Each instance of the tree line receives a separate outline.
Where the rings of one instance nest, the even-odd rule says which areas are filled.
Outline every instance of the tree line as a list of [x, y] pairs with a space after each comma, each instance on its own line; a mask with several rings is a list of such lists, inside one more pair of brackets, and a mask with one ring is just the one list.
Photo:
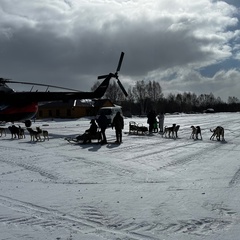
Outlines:
[[[229, 97], [227, 102], [222, 101], [220, 97], [215, 97], [213, 93], [196, 95], [195, 93], [187, 92], [174, 94], [170, 93], [166, 98], [162, 92], [162, 88], [158, 82], [154, 81], [147, 81], [141, 80], [136, 82], [134, 86], [127, 89], [128, 97], [125, 97], [118, 85], [114, 82], [110, 83], [104, 97], [109, 99], [115, 104], [123, 106], [123, 112], [135, 115], [145, 115], [152, 109], [156, 111], [156, 113], [164, 112], [165, 113], [171, 113], [178, 112], [191, 113], [202, 112], [208, 109], [214, 109], [215, 112], [233, 112], [240, 111], [240, 101], [235, 97]], [[99, 82], [96, 82], [91, 89], [93, 91], [99, 86]]]

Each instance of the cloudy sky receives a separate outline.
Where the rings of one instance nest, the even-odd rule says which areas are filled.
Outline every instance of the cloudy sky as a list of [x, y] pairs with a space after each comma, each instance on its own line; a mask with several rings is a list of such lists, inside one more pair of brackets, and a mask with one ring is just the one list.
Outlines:
[[[88, 91], [97, 80], [97, 76], [111, 72], [115, 72], [121, 51], [125, 52], [122, 68], [119, 74], [124, 87], [133, 86], [137, 80], [158, 80], [166, 97], [169, 93], [186, 92], [193, 92], [197, 94], [212, 92], [216, 96], [225, 101], [230, 96], [234, 96], [240, 99], [240, 70], [239, 66], [240, 56], [240, 33], [239, 26], [240, 0], [200, 0], [196, 1], [188, 0], [20, 0], [0, 0], [0, 77], [8, 78], [18, 81], [40, 82]], [[15, 86], [15, 90], [19, 90], [23, 87]]]

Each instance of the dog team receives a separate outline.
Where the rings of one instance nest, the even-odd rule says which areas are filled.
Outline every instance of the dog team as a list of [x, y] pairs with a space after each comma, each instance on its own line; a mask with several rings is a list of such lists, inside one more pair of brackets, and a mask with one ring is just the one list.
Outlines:
[[[15, 138], [21, 139], [26, 138], [25, 133], [25, 129], [20, 126], [18, 126], [12, 125], [7, 128], [0, 127], [0, 137], [4, 136], [3, 135], [3, 133], [5, 137], [8, 130], [9, 131], [12, 139]], [[31, 128], [27, 128], [27, 132], [28, 131], [31, 138], [31, 141], [45, 141], [46, 139], [49, 140], [49, 136], [48, 131], [44, 130], [43, 131], [40, 127], [36, 127], [36, 130], [34, 130]], [[42, 136], [43, 138], [43, 139], [41, 138]]]
[[[164, 128], [164, 119], [165, 117], [163, 112], [162, 112], [157, 116], [155, 111], [153, 110], [152, 110], [148, 113], [147, 118], [147, 122], [149, 125], [149, 131], [150, 135], [153, 132], [158, 132], [158, 126], [159, 128], [159, 133], [163, 135], [162, 136], [174, 138], [178, 138], [178, 133], [180, 126], [180, 125], [173, 124], [172, 126], [165, 126]], [[220, 126], [217, 126], [216, 128], [212, 130], [210, 129], [211, 133], [212, 131], [212, 137], [211, 135], [210, 140], [214, 140], [215, 136], [218, 141], [220, 141], [221, 137], [223, 142], [224, 140], [224, 128]], [[192, 131], [190, 137], [190, 138], [195, 139], [202, 139], [201, 129], [200, 126], [191, 126]]]
[[[180, 127], [180, 125], [173, 124], [171, 127], [165, 127], [163, 132], [162, 137], [164, 136], [167, 137], [178, 138], [178, 136], [177, 134]], [[220, 126], [217, 126], [214, 130], [210, 129], [210, 130], [212, 133], [210, 140], [214, 140], [215, 136], [218, 141], [221, 141], [219, 140], [225, 141], [224, 136], [224, 128]], [[200, 126], [193, 126], [193, 125], [190, 127], [192, 130], [190, 137], [191, 138], [196, 140], [201, 139], [202, 141], [202, 137], [201, 130]]]

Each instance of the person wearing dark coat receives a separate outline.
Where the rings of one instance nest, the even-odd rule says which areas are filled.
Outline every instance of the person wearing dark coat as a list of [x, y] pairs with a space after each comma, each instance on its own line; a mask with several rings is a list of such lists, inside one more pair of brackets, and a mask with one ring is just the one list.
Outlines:
[[108, 126], [108, 120], [105, 114], [102, 112], [98, 118], [97, 121], [99, 128], [100, 126], [101, 131], [102, 139], [101, 143], [104, 144], [108, 143], [107, 142], [106, 136], [105, 132]]
[[116, 116], [113, 118], [112, 127], [112, 128], [115, 127], [116, 137], [116, 141], [114, 142], [118, 143], [122, 143], [122, 130], [124, 127], [124, 122], [123, 117], [122, 117], [120, 112], [117, 112]]
[[156, 114], [154, 110], [152, 110], [148, 113], [147, 118], [147, 122], [149, 125], [149, 133], [152, 133], [154, 126], [154, 125], [156, 122]]
[[83, 140], [83, 143], [91, 142], [91, 136], [96, 134], [97, 132], [98, 127], [95, 120], [93, 118], [90, 122], [90, 124], [91, 124], [89, 129], [86, 130], [84, 134], [77, 137], [76, 139], [79, 140]]
[[93, 118], [90, 122], [91, 126], [90, 124], [90, 128], [85, 131], [85, 133], [88, 133], [92, 135], [96, 134], [98, 126], [97, 125], [95, 120]]

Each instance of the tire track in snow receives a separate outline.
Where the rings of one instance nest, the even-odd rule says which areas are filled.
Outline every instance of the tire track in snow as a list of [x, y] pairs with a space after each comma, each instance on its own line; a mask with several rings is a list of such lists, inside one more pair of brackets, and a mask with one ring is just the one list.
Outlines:
[[124, 176], [128, 175], [131, 176], [136, 173], [135, 172], [135, 171], [125, 168], [127, 167], [122, 167], [118, 165], [113, 165], [109, 162], [105, 162], [94, 160], [91, 162], [90, 162], [87, 160], [80, 159], [82, 160], [81, 161], [90, 166], [99, 167], [101, 168], [99, 169], [104, 169], [104, 171], [107, 171], [112, 172], [121, 177]]
[[233, 187], [238, 184], [239, 184], [240, 180], [240, 167], [236, 172], [232, 178], [229, 183], [229, 187]]
[[[175, 222], [164, 223], [159, 221], [150, 223], [146, 221], [136, 224], [133, 222], [126, 223], [126, 221], [122, 225], [120, 221], [117, 225], [113, 225], [116, 229], [133, 233], [137, 236], [143, 232], [146, 234], [151, 234], [155, 236], [161, 236], [164, 240], [163, 234], [177, 233], [197, 235], [200, 236], [209, 236], [209, 233], [213, 233], [218, 231], [222, 231], [223, 229], [227, 228], [234, 223], [232, 219], [215, 218], [205, 217], [207, 218], [195, 219], [183, 220], [179, 220]], [[142, 239], [147, 239], [146, 237]]]
[[1, 162], [12, 165], [12, 166], [16, 166], [21, 167], [25, 169], [33, 172], [38, 173], [43, 176], [52, 180], [58, 180], [58, 176], [55, 174], [49, 172], [44, 169], [41, 168], [33, 165], [19, 162], [13, 161], [15, 160], [7, 159], [8, 160], [4, 159], [0, 159], [0, 163]]
[[225, 216], [229, 217], [233, 218], [231, 217], [236, 217], [237, 213], [231, 209], [222, 202], [218, 203], [213, 203], [211, 202], [207, 201], [203, 204], [203, 208], [212, 212], [216, 212], [219, 216]]
[[202, 155], [208, 153], [206, 152], [211, 152], [213, 155], [213, 152], [217, 150], [217, 149], [221, 147], [221, 145], [219, 144], [213, 147], [209, 148], [208, 149], [204, 148], [194, 154], [192, 154], [188, 156], [186, 156], [171, 162], [157, 169], [159, 170], [174, 166], [181, 165], [194, 161], [198, 158], [202, 158]]
[[[18, 225], [39, 226], [43, 228], [49, 228], [47, 227], [56, 228], [65, 228], [70, 230], [79, 231], [86, 234], [95, 234], [99, 236], [106, 237], [109, 239], [124, 239], [141, 240], [146, 239], [153, 240], [157, 240], [157, 238], [153, 236], [142, 233], [137, 233], [133, 231], [140, 228], [136, 226], [132, 228], [133, 233], [129, 228], [119, 229], [115, 228], [111, 225], [105, 224], [112, 219], [107, 219], [103, 214], [94, 207], [89, 206], [83, 207], [83, 217], [66, 214], [57, 210], [40, 206], [26, 202], [20, 201], [6, 196], [0, 195], [0, 204], [13, 210], [15, 210], [18, 215], [17, 217], [13, 216], [3, 215], [0, 214], [0, 223]], [[23, 216], [19, 216], [20, 213]]]
[[[159, 237], [154, 237], [160, 235], [172, 233], [192, 234], [193, 235], [204, 236], [214, 232], [221, 231], [233, 224], [233, 219], [213, 218], [208, 217], [200, 219], [179, 220], [173, 223], [149, 222], [145, 221], [138, 223], [133, 220], [129, 220], [123, 219], [113, 224], [114, 219], [109, 219], [105, 216], [96, 208], [92, 206], [83, 206], [81, 210], [83, 216], [82, 217], [64, 213], [57, 210], [21, 201], [1, 195], [0, 196], [0, 205], [7, 207], [16, 212], [16, 216], [12, 213], [9, 215], [0, 215], [0, 224], [11, 224], [19, 227], [26, 225], [30, 227], [55, 228], [63, 228], [72, 231], [78, 231], [85, 234], [94, 234], [103, 238], [116, 240], [121, 239], [144, 240], [159, 240]], [[107, 223], [111, 221], [111, 225]]]
[[[183, 144], [176, 146], [169, 147], [164, 149], [165, 150], [160, 149], [162, 150], [157, 150], [153, 151], [149, 150], [152, 152], [145, 153], [146, 154], [141, 154], [141, 153], [136, 156], [126, 159], [126, 161], [134, 159], [137, 159], [152, 156], [150, 155], [160, 154], [158, 153], [165, 154], [163, 153], [168, 152], [174, 149], [185, 147], [191, 146], [195, 144], [196, 143], [191, 143], [187, 144], [183, 143]], [[157, 144], [151, 144], [151, 147], [152, 145], [154, 149], [156, 149], [155, 145], [159, 145], [159, 143], [155, 143]], [[140, 148], [139, 145], [138, 148]]]
[[[228, 187], [233, 187], [238, 184], [240, 183], [240, 168], [238, 168], [238, 169], [233, 176], [231, 180], [230, 180], [228, 185], [230, 186]], [[232, 142], [234, 141], [232, 140], [239, 138], [240, 134], [236, 134], [232, 136], [231, 141]], [[236, 132], [238, 133], [239, 132], [239, 128]], [[227, 130], [229, 130], [228, 128]]]
[[198, 219], [194, 219], [178, 221], [178, 222], [170, 224], [165, 224], [161, 226], [160, 226], [159, 230], [161, 231], [170, 232], [178, 232], [195, 235], [200, 236], [205, 236], [203, 235], [209, 236], [209, 233], [217, 232], [229, 227], [232, 223], [232, 221], [230, 220], [225, 220], [221, 218], [215, 218], [205, 217], [207, 218]]

